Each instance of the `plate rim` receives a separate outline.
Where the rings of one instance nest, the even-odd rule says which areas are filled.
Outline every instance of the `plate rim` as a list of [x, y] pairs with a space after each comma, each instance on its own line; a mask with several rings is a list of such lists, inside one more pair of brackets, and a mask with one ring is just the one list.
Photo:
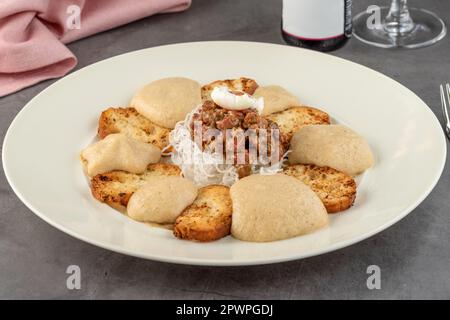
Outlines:
[[[119, 54], [93, 63], [83, 67], [59, 79], [41, 91], [28, 101], [15, 116], [8, 128], [2, 143], [2, 165], [5, 176], [12, 190], [23, 204], [36, 215], [50, 225], [59, 230], [75, 238], [92, 245], [118, 253], [149, 260], [184, 265], [213, 266], [241, 266], [264, 265], [293, 261], [321, 255], [344, 248], [362, 241], [389, 228], [404, 218], [420, 205], [430, 194], [436, 186], [440, 179], [444, 170], [447, 158], [447, 142], [441, 125], [436, 115], [426, 103], [414, 92], [396, 80], [376, 70], [344, 58], [320, 52], [299, 48], [290, 47], [285, 45], [252, 41], [196, 41], [192, 42], [183, 42], [140, 49]], [[206, 44], [252, 44], [281, 47], [285, 49], [306, 51], [310, 54], [328, 56], [326, 57], [355, 65], [370, 72], [375, 73], [386, 80], [392, 81], [406, 90], [426, 106], [425, 110], [431, 114], [435, 125], [439, 127], [442, 133], [440, 140], [443, 156], [439, 164], [439, 168], [433, 178], [433, 182], [419, 198], [407, 208], [401, 211], [392, 219], [378, 227], [351, 239], [336, 242], [324, 249], [308, 253], [299, 253], [273, 258], [256, 258], [246, 261], [189, 258], [164, 256], [148, 253], [144, 254], [127, 250], [119, 246], [91, 239], [52, 220], [35, 208], [18, 189], [9, 173], [7, 156], [8, 142], [16, 124], [22, 116], [38, 97], [45, 94], [61, 81], [76, 76], [79, 71], [91, 68], [106, 61], [123, 56], [151, 50], [155, 48], [200, 44]]]

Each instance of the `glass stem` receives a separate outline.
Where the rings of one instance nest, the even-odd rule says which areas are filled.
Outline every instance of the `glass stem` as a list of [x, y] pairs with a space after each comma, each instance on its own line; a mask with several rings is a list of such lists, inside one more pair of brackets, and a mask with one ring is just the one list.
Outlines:
[[407, 0], [393, 0], [390, 9], [389, 13], [385, 19], [384, 28], [387, 32], [393, 36], [398, 36], [406, 34], [410, 32], [414, 29], [414, 23], [411, 17], [408, 9]]

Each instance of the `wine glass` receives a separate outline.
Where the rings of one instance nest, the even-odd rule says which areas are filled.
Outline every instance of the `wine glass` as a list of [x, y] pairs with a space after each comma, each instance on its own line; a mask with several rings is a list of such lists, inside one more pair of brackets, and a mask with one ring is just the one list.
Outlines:
[[408, 8], [407, 0], [393, 0], [390, 7], [381, 7], [373, 6], [369, 7], [367, 11], [359, 14], [354, 18], [354, 36], [365, 43], [379, 47], [386, 48], [392, 48], [396, 47], [407, 48], [418, 48], [432, 45], [445, 37], [447, 30], [444, 22], [434, 13], [424, 9], [412, 8]]

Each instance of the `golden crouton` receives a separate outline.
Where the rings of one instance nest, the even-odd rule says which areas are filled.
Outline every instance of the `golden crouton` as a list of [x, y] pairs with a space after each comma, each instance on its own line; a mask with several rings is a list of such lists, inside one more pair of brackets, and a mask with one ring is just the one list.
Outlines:
[[93, 196], [98, 200], [106, 203], [112, 207], [124, 213], [124, 211], [132, 194], [146, 183], [149, 177], [157, 175], [178, 176], [182, 173], [179, 167], [175, 165], [163, 163], [158, 163], [156, 164], [150, 164], [145, 172], [141, 174], [135, 174], [122, 171], [113, 171], [108, 173], [95, 175], [91, 181], [91, 191]]
[[207, 100], [211, 100], [211, 93], [215, 87], [227, 87], [229, 90], [242, 91], [250, 95], [252, 95], [258, 87], [258, 85], [255, 80], [247, 78], [242, 77], [238, 79], [228, 80], [218, 80], [211, 83], [203, 86], [201, 91], [202, 99], [203, 101]]
[[174, 235], [180, 239], [193, 240], [204, 242], [216, 240], [221, 238], [230, 234], [232, 210], [232, 206], [229, 189], [228, 187], [220, 185], [211, 185], [200, 189], [196, 200], [180, 214], [176, 220], [174, 227]]
[[329, 167], [321, 167], [314, 165], [306, 165], [298, 164], [285, 167], [283, 173], [294, 177], [300, 180], [311, 188], [316, 193], [323, 203], [326, 208], [328, 213], [336, 213], [350, 208], [354, 203], [356, 196], [356, 183], [352, 177], [344, 173]]
[[314, 125], [323, 124], [325, 125], [330, 124], [330, 119], [328, 114], [318, 109], [310, 107], [304, 106], [298, 107], [292, 107], [283, 111], [275, 113], [265, 116], [265, 118], [277, 123], [280, 129], [281, 133], [285, 134], [289, 142], [290, 141], [295, 132], [304, 126], [309, 125]]
[[114, 133], [123, 133], [133, 138], [147, 143], [151, 143], [161, 149], [165, 148], [169, 143], [169, 137], [170, 129], [164, 128], [155, 124], [140, 114], [133, 108], [109, 108], [102, 112], [99, 120], [98, 135], [101, 140], [108, 135]]

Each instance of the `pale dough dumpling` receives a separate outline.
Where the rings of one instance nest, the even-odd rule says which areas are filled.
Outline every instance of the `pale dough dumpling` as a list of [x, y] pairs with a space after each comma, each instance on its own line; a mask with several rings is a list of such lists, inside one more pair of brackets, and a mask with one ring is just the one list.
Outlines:
[[132, 219], [143, 222], [163, 223], [173, 223], [180, 213], [194, 201], [197, 196], [198, 190], [197, 186], [193, 184], [190, 180], [181, 177], [173, 176], [154, 176], [147, 180], [147, 183], [135, 192], [130, 198], [127, 207], [127, 213]]
[[133, 98], [130, 104], [133, 107], [141, 114], [156, 124], [168, 128], [174, 128], [177, 122], [185, 119], [185, 116], [201, 103], [201, 87], [199, 83], [191, 79], [179, 77], [173, 77], [171, 78], [166, 78], [154, 81], [140, 89]]
[[283, 88], [279, 86], [275, 85], [270, 85], [272, 86], [258, 87], [253, 96], [256, 98], [264, 98], [264, 104], [263, 115], [267, 115], [273, 113], [283, 111], [291, 107], [297, 106], [301, 106], [299, 99]]
[[325, 207], [316, 194], [307, 186], [297, 179], [283, 174], [269, 175], [258, 175], [249, 176], [238, 181], [230, 189], [233, 207], [231, 232], [234, 237], [241, 240], [255, 242], [264, 242], [285, 239], [309, 233], [327, 225], [328, 217]]
[[289, 160], [290, 164], [314, 164], [320, 166], [327, 166], [354, 176], [361, 173], [372, 166], [374, 161], [372, 152], [367, 142], [359, 135], [347, 127], [340, 125], [312, 125], [304, 127], [295, 133], [291, 141], [291, 152], [289, 155]]
[[144, 172], [149, 164], [159, 162], [161, 155], [160, 149], [154, 145], [136, 140], [124, 134], [117, 133], [109, 135], [102, 140], [89, 146], [81, 152], [81, 159], [86, 172], [90, 177], [115, 170], [120, 170], [138, 174]]

